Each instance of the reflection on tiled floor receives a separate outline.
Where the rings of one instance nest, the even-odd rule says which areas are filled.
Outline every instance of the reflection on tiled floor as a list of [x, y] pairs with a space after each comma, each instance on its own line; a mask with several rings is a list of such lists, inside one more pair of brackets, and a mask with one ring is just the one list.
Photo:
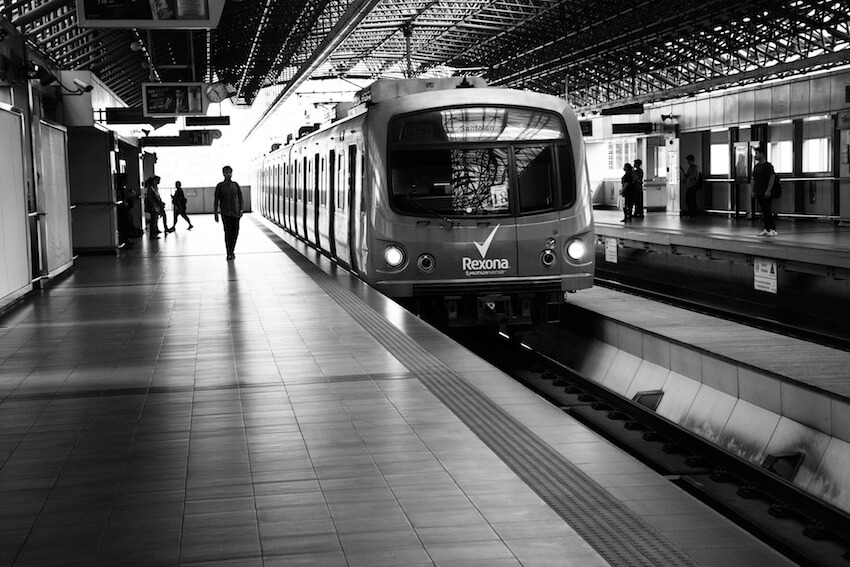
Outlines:
[[412, 566], [605, 565], [595, 553], [414, 377], [301, 271], [247, 218], [243, 220], [236, 261], [226, 262], [220, 226], [207, 217], [195, 216], [193, 232], [181, 230], [158, 241], [143, 241], [116, 256], [81, 256], [71, 276], [0, 316], [0, 565], [31, 566], [229, 565]]

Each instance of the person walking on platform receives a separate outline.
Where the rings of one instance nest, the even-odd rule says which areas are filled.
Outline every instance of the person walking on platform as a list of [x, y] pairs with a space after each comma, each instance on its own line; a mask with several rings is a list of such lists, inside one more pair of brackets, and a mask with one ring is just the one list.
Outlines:
[[172, 196], [173, 214], [173, 221], [171, 229], [169, 229], [170, 232], [174, 232], [176, 228], [176, 222], [179, 216], [185, 219], [189, 225], [188, 230], [192, 230], [193, 226], [186, 212], [187, 199], [182, 189], [182, 183], [179, 181], [175, 181], [175, 191]]
[[624, 174], [621, 179], [622, 186], [619, 194], [623, 197], [623, 204], [624, 218], [619, 222], [630, 222], [633, 216], [634, 198], [634, 170], [631, 164], [627, 163], [623, 166]]
[[698, 166], [695, 163], [694, 155], [690, 154], [686, 156], [687, 165], [687, 170], [683, 169], [681, 177], [685, 196], [685, 209], [681, 216], [692, 218], [698, 215], [698, 208], [696, 194], [699, 187], [700, 174]]
[[145, 208], [149, 215], [150, 220], [149, 225], [149, 235], [150, 239], [158, 239], [161, 232], [158, 227], [160, 217], [163, 217], [163, 227], [167, 232], [167, 224], [165, 220], [164, 203], [161, 198], [158, 189], [158, 177], [154, 176], [149, 178], [145, 182], [146, 191], [145, 194]]
[[772, 237], [777, 235], [775, 220], [775, 215], [772, 210], [773, 191], [776, 181], [776, 176], [774, 168], [772, 164], [766, 160], [765, 149], [762, 147], [755, 148], [754, 159], [756, 163], [752, 171], [754, 193], [762, 213], [763, 225], [763, 230], [757, 235], [764, 237]]
[[644, 173], [641, 166], [643, 161], [637, 158], [634, 162], [633, 172], [634, 182], [633, 190], [634, 194], [634, 207], [633, 218], [644, 218], [644, 202], [643, 193]]
[[227, 261], [235, 258], [235, 247], [239, 231], [239, 224], [242, 214], [243, 198], [240, 186], [232, 180], [232, 168], [228, 165], [222, 168], [224, 180], [216, 185], [213, 208], [215, 222], [219, 222], [219, 210], [221, 211], [227, 255]]

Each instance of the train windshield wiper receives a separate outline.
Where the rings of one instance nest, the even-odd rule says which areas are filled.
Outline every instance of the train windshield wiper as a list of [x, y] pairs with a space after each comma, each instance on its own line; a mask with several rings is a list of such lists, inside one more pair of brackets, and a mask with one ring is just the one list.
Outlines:
[[420, 203], [418, 199], [414, 197], [414, 191], [411, 190], [405, 195], [408, 201], [420, 210], [434, 217], [439, 218], [449, 224], [449, 227], [454, 227], [457, 223], [433, 209], [426, 207]]

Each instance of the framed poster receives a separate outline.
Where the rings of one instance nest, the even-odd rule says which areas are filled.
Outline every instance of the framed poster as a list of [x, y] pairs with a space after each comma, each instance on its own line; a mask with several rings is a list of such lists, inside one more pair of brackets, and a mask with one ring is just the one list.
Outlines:
[[142, 83], [143, 105], [143, 115], [147, 117], [200, 116], [205, 115], [203, 96], [204, 83]]

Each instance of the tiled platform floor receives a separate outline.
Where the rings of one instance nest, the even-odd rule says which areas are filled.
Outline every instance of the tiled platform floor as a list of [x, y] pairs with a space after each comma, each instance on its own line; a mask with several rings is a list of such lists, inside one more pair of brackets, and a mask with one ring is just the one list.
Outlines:
[[[0, 315], [0, 565], [31, 566], [229, 565], [234, 566], [588, 566], [608, 564], [423, 385], [414, 370], [403, 365], [314, 282], [248, 217], [244, 218], [235, 262], [226, 262], [220, 226], [196, 214], [192, 233], [183, 230], [158, 241], [144, 241], [116, 256], [82, 256], [70, 277]], [[385, 318], [446, 363], [464, 361], [457, 370], [548, 441], [702, 565], [786, 565], [781, 557], [542, 401], [380, 297], [369, 296]]]

